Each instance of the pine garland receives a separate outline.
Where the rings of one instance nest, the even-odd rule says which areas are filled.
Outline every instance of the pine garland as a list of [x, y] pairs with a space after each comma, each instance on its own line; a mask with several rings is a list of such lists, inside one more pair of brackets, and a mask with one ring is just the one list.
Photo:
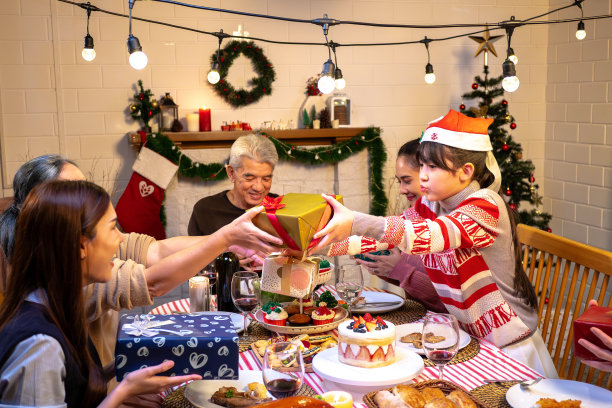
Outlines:
[[[231, 41], [220, 51], [219, 60], [219, 69], [220, 81], [213, 85], [217, 94], [233, 107], [238, 107], [247, 105], [256, 102], [264, 95], [270, 95], [272, 90], [272, 83], [275, 79], [275, 72], [272, 64], [264, 54], [262, 49], [255, 45], [253, 41]], [[234, 61], [240, 54], [251, 59], [254, 71], [260, 76], [250, 79], [255, 87], [249, 91], [243, 89], [236, 90], [231, 83], [226, 80], [229, 70]], [[216, 62], [217, 55], [215, 52], [211, 57], [211, 62]]]
[[[277, 139], [263, 132], [259, 132], [270, 139], [277, 149], [279, 159], [289, 161], [296, 161], [313, 165], [332, 164], [339, 162], [363, 150], [368, 148], [369, 174], [371, 201], [369, 212], [373, 215], [385, 216], [388, 202], [383, 186], [383, 170], [387, 157], [386, 149], [380, 135], [380, 128], [370, 127], [352, 138], [343, 142], [329, 146], [323, 146], [307, 149]], [[161, 155], [178, 165], [178, 173], [185, 177], [199, 177], [204, 181], [222, 180], [227, 177], [224, 163], [203, 163], [195, 162], [181, 152], [175, 144], [165, 135], [161, 133], [156, 133], [148, 136], [146, 146]]]

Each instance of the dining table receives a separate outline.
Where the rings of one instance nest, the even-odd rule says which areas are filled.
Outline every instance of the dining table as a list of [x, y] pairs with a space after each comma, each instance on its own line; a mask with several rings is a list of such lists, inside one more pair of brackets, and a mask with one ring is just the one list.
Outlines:
[[[509, 406], [505, 401], [505, 393], [509, 387], [521, 381], [537, 379], [543, 377], [539, 373], [511, 357], [493, 344], [485, 340], [472, 337], [470, 341], [470, 345], [458, 353], [454, 360], [447, 365], [444, 370], [444, 379], [461, 387], [484, 402], [486, 406], [504, 408]], [[396, 312], [393, 323], [398, 324], [417, 322], [423, 322], [425, 317], [433, 312], [427, 311], [420, 303], [407, 300], [403, 312]], [[239, 370], [262, 371], [262, 365], [254, 350], [249, 347], [242, 345], [239, 357]], [[166, 314], [189, 313], [189, 298], [169, 302], [159, 306], [149, 312], [153, 314]], [[311, 395], [324, 393], [328, 391], [329, 383], [315, 372], [306, 372], [304, 379], [305, 383], [311, 390]], [[438, 379], [438, 368], [424, 357], [425, 365], [421, 373], [412, 379], [412, 383]], [[327, 289], [338, 298], [333, 285], [324, 285], [317, 290], [318, 295]], [[361, 408], [366, 406], [359, 395], [354, 400], [354, 407]], [[167, 397], [183, 386], [183, 384], [165, 392], [162, 396]], [[364, 287], [364, 291], [385, 292], [382, 288]], [[254, 326], [259, 325], [252, 314], [252, 320], [249, 327], [252, 331]], [[413, 313], [414, 309], [420, 307], [422, 312]], [[499, 380], [494, 383], [489, 383], [485, 380]], [[171, 404], [165, 404], [166, 407], [176, 406]], [[276, 336], [273, 332], [268, 336]], [[337, 335], [337, 330], [331, 331]]]

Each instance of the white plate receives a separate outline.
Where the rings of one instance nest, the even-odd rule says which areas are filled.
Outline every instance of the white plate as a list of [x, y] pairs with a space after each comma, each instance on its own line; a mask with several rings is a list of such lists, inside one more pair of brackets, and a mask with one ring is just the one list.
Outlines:
[[422, 371], [424, 366], [423, 359], [415, 353], [402, 349], [396, 348], [396, 360], [394, 363], [384, 367], [368, 368], [353, 366], [343, 363], [338, 360], [338, 350], [336, 347], [324, 350], [316, 355], [313, 360], [312, 364], [314, 372], [326, 380], [338, 383], [355, 386], [391, 386], [405, 382], [419, 375]]
[[544, 379], [525, 390], [521, 389], [519, 383], [509, 389], [506, 394], [506, 399], [513, 408], [531, 408], [540, 398], [553, 398], [559, 401], [567, 399], [577, 399], [582, 401], [581, 408], [609, 408], [612, 404], [612, 392], [602, 388], [586, 383], [568, 380], [548, 379]]
[[[422, 332], [423, 323], [409, 323], [397, 326], [396, 327], [396, 343], [398, 348], [401, 348], [415, 352], [419, 354], [424, 355], [423, 349], [414, 347], [412, 343], [405, 343], [400, 341], [400, 337], [416, 332]], [[459, 329], [460, 338], [459, 339], [459, 349], [466, 347], [470, 343], [471, 339], [470, 335], [461, 329]]]
[[[242, 392], [248, 389], [247, 385], [253, 382], [257, 382], [263, 384], [262, 371], [239, 370], [239, 380], [202, 380], [194, 381], [187, 385], [184, 394], [186, 399], [195, 406], [199, 408], [216, 408], [220, 406], [209, 401], [211, 397], [220, 387], [234, 387]], [[268, 398], [273, 398], [269, 393]]]
[[[205, 312], [195, 312], [189, 314], [198, 315], [205, 315], [209, 314], [222, 315], [228, 315], [232, 321], [232, 326], [236, 331], [237, 333], [241, 333], [244, 329], [244, 320], [242, 315], [237, 313], [230, 312], [224, 311], [207, 311]], [[247, 316], [247, 321], [250, 325], [251, 318]]]
[[404, 305], [405, 301], [402, 297], [392, 293], [371, 291], [362, 291], [360, 296], [365, 298], [366, 303], [371, 302], [395, 302], [397, 303], [392, 305], [386, 306], [365, 306], [358, 308], [352, 308], [352, 311], [359, 313], [382, 313], [391, 311], [400, 308]]

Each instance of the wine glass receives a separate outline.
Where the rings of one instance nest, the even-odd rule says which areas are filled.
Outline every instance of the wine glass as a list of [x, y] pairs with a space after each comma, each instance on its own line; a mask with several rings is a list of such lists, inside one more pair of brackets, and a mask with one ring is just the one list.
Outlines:
[[295, 344], [288, 342], [277, 342], [266, 347], [263, 359], [262, 375], [264, 384], [269, 393], [276, 398], [283, 398], [293, 396], [299, 391], [304, 379], [304, 364], [300, 347]]
[[423, 324], [422, 339], [422, 346], [426, 356], [439, 368], [439, 379], [443, 380], [443, 372], [444, 366], [450, 362], [458, 352], [459, 340], [459, 326], [456, 317], [450, 314], [438, 314], [434, 313], [427, 316]]
[[248, 313], [253, 311], [257, 306], [259, 302], [257, 294], [256, 285], [253, 284], [259, 277], [256, 272], [242, 271], [238, 271], [233, 274], [231, 282], [231, 294], [232, 300], [237, 309], [242, 312], [244, 321], [244, 328], [242, 338], [242, 340], [248, 340], [248, 328], [247, 319]]
[[346, 303], [348, 307], [348, 317], [352, 318], [352, 307], [355, 300], [361, 293], [363, 286], [363, 277], [361, 267], [360, 265], [343, 265], [339, 270], [336, 276], [335, 288], [337, 292]]

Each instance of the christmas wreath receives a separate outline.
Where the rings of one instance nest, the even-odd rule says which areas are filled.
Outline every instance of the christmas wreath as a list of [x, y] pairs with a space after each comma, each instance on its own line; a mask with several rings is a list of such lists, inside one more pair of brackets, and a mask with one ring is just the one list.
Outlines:
[[[251, 41], [232, 41], [221, 50], [219, 56], [219, 70], [220, 80], [213, 86], [218, 94], [234, 107], [244, 106], [258, 101], [264, 95], [271, 95], [272, 83], [275, 79], [275, 72], [271, 63], [263, 53], [263, 50]], [[252, 90], [248, 91], [244, 89], [240, 89], [236, 90], [226, 79], [229, 69], [235, 60], [241, 53], [252, 61], [253, 67], [258, 76], [251, 79], [254, 86]], [[217, 56], [215, 52], [211, 57], [211, 62], [216, 62]]]

